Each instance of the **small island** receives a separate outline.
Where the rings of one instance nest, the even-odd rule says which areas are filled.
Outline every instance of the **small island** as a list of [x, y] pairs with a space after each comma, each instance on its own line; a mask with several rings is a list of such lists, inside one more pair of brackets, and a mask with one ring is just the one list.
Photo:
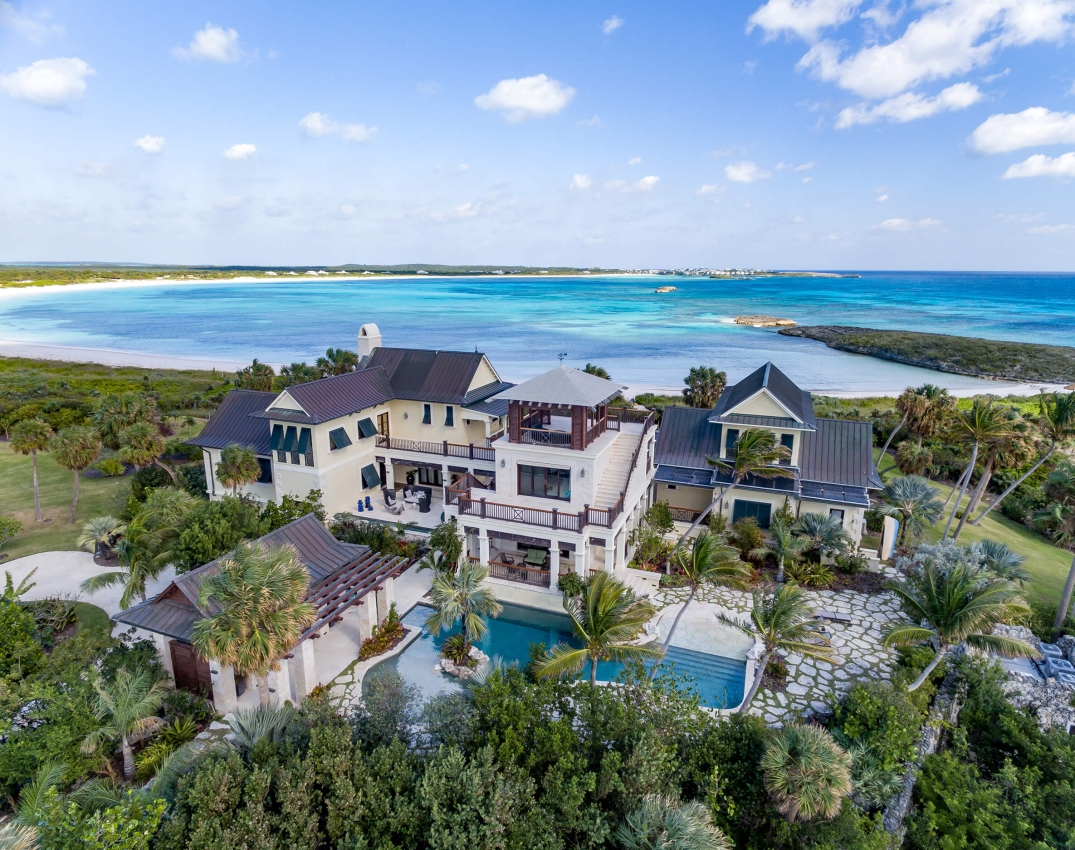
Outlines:
[[758, 328], [765, 327], [793, 327], [797, 324], [794, 320], [758, 314], [760, 315], [748, 315], [738, 316], [733, 319], [735, 323], [741, 325], [747, 325]]
[[661, 286], [656, 289], [655, 293], [661, 294], [673, 292], [677, 289], [675, 286]]

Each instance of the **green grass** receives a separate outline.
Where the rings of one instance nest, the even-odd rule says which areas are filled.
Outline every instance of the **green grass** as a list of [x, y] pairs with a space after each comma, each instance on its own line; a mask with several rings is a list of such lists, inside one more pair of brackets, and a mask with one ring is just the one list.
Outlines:
[[75, 602], [78, 625], [78, 632], [95, 631], [102, 631], [109, 635], [113, 627], [113, 623], [107, 613], [99, 607], [85, 602]]

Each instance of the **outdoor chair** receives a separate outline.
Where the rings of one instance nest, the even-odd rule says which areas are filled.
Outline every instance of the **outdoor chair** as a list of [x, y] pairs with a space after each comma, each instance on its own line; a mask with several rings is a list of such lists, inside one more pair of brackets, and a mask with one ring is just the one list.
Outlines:
[[546, 567], [548, 559], [548, 550], [532, 548], [528, 549], [524, 561], [525, 565], [544, 569]]
[[383, 496], [386, 507], [389, 512], [395, 515], [403, 514], [404, 510], [404, 507], [396, 502], [395, 493], [388, 490], [383, 490]]

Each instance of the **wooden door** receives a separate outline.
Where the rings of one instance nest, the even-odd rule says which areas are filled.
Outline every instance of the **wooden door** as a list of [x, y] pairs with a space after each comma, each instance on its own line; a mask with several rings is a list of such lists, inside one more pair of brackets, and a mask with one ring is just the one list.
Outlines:
[[201, 694], [211, 698], [212, 694], [212, 681], [208, 662], [197, 653], [191, 644], [173, 639], [170, 643], [170, 652], [172, 661], [174, 678], [176, 687]]

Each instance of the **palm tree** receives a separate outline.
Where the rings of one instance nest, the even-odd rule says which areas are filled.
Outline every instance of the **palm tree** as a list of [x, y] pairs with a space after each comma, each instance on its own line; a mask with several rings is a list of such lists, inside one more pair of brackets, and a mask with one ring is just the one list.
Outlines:
[[[979, 481], [972, 494], [963, 518], [969, 517], [977, 508], [997, 468], [1021, 468], [1030, 458], [1032, 451], [1030, 433], [1030, 423], [1025, 419], [1017, 408], [1009, 407], [1003, 412], [1011, 427], [1008, 433], [996, 436], [984, 444], [986, 459]], [[962, 520], [957, 530], [957, 536], [963, 524]]]
[[714, 367], [700, 366], [690, 368], [688, 376], [683, 380], [687, 387], [682, 391], [684, 399], [690, 407], [713, 409], [727, 385], [727, 378], [726, 373], [722, 371], [718, 372]]
[[938, 435], [944, 429], [956, 408], [957, 400], [950, 396], [946, 388], [927, 383], [916, 389], [915, 393], [920, 399], [919, 404], [915, 405], [909, 418], [909, 430], [915, 435], [917, 446], [921, 447], [924, 439]]
[[469, 652], [472, 640], [479, 640], [487, 634], [488, 628], [485, 618], [498, 616], [502, 608], [491, 589], [483, 584], [488, 577], [488, 568], [466, 559], [455, 571], [438, 572], [432, 583], [430, 599], [436, 610], [426, 620], [425, 626], [433, 635], [460, 624], [464, 652]]
[[91, 552], [95, 555], [102, 555], [105, 548], [111, 550], [115, 545], [117, 539], [125, 533], [127, 525], [112, 515], [106, 515], [92, 518], [84, 525], [82, 531], [76, 540], [76, 544], [79, 549]]
[[147, 422], [136, 422], [120, 434], [120, 458], [125, 462], [130, 463], [139, 468], [154, 464], [167, 472], [175, 484], [179, 481], [174, 470], [160, 460], [166, 449], [166, 443], [164, 438], [156, 424]]
[[1030, 581], [1033, 577], [1023, 566], [1025, 558], [1003, 543], [986, 539], [979, 542], [978, 546], [982, 557], [982, 568], [1000, 577], [1022, 585]]
[[1002, 438], [1010, 432], [1010, 424], [1000, 408], [993, 399], [979, 396], [974, 399], [969, 410], [961, 412], [955, 419], [957, 434], [972, 444], [971, 456], [966, 468], [968, 472], [960, 487], [942, 537], [947, 537], [976, 463], [981, 444]]
[[763, 675], [774, 652], [793, 652], [809, 658], [832, 661], [833, 651], [819, 624], [813, 618], [813, 609], [801, 588], [792, 581], [772, 593], [764, 595], [754, 590], [750, 627], [721, 616], [724, 622], [762, 640], [764, 653], [756, 666], [754, 680], [739, 709], [739, 713], [745, 713], [760, 687]]
[[1056, 450], [1069, 444], [1075, 437], [1075, 391], [1066, 395], [1054, 393], [1049, 396], [1043, 393], [1039, 396], [1039, 415], [1036, 421], [1040, 432], [1049, 442], [1048, 447], [1041, 457], [976, 518], [970, 524], [978, 526], [984, 518], [1043, 464]]
[[281, 367], [276, 385], [282, 388], [289, 386], [317, 380], [321, 377], [320, 371], [304, 362], [296, 362]]
[[791, 531], [805, 541], [806, 551], [818, 551], [820, 563], [826, 555], [831, 552], [843, 552], [851, 545], [852, 539], [843, 528], [842, 522], [838, 517], [814, 512], [808, 512], [801, 515], [792, 527]]
[[279, 741], [287, 727], [297, 717], [297, 710], [289, 701], [281, 705], [263, 704], [253, 708], [246, 708], [235, 711], [227, 721], [230, 728], [227, 744], [244, 755], [249, 755], [258, 741], [267, 738], [275, 742]]
[[895, 466], [903, 475], [923, 475], [929, 468], [933, 460], [933, 453], [931, 449], [925, 446], [917, 445], [915, 441], [907, 440], [902, 442], [897, 446]]
[[[738, 550], [725, 544], [719, 536], [703, 530], [694, 541], [689, 555], [685, 556], [681, 550], [676, 558], [678, 567], [690, 590], [688, 597], [672, 622], [662, 646], [662, 654], [666, 652], [681, 618], [694, 599], [699, 589], [705, 584], [713, 584], [726, 587], [745, 588], [752, 571], [749, 566], [740, 559]], [[653, 665], [650, 674], [651, 678], [656, 674], [657, 665]]]
[[830, 820], [840, 811], [844, 797], [851, 793], [851, 758], [836, 742], [828, 731], [820, 726], [790, 723], [782, 728], [771, 732], [761, 763], [765, 783], [778, 809], [790, 822], [810, 820], [819, 816]]
[[794, 472], [788, 467], [776, 465], [790, 457], [790, 449], [777, 443], [774, 432], [761, 429], [750, 429], [743, 433], [731, 450], [734, 456], [730, 459], [707, 458], [707, 464], [731, 473], [731, 480], [714, 498], [708, 507], [701, 512], [677, 543], [674, 549], [678, 549], [721, 500], [728, 496], [743, 480], [751, 476], [764, 479], [780, 477], [794, 477]]
[[0, 825], [0, 847], [4, 850], [38, 850], [37, 828], [23, 824], [12, 822], [6, 822]]
[[356, 352], [342, 348], [338, 349], [329, 347], [326, 352], [325, 356], [317, 358], [316, 367], [320, 370], [322, 377], [340, 375], [355, 371], [358, 365], [358, 356]]
[[156, 422], [159, 415], [155, 401], [144, 398], [134, 393], [104, 396], [90, 417], [93, 425], [100, 435], [104, 446], [113, 450], [120, 450], [120, 434], [137, 422]]
[[261, 477], [261, 469], [256, 454], [253, 449], [236, 445], [230, 445], [221, 450], [221, 459], [216, 468], [216, 476], [224, 485], [232, 488], [233, 496], [236, 496], [239, 487], [256, 482]]
[[943, 507], [939, 497], [939, 491], [931, 485], [927, 479], [919, 476], [906, 476], [894, 479], [887, 484], [882, 492], [883, 502], [875, 507], [883, 515], [899, 518], [900, 522], [899, 544], [905, 546], [909, 533], [913, 539], [923, 532], [927, 523], [931, 525], [935, 524], [942, 515]]
[[626, 585], [602, 571], [593, 574], [585, 584], [581, 597], [564, 596], [563, 605], [572, 620], [575, 635], [584, 645], [577, 649], [567, 644], [556, 645], [536, 667], [537, 676], [554, 678], [580, 672], [588, 661], [590, 666], [589, 679], [591, 686], [596, 686], [597, 667], [600, 660], [631, 661], [657, 660], [662, 652], [657, 648], [632, 643], [656, 612], [649, 600], [635, 598]]
[[770, 555], [776, 556], [778, 568], [776, 578], [776, 583], [783, 583], [785, 563], [797, 560], [801, 555], [805, 546], [805, 542], [793, 534], [791, 526], [782, 515], [777, 515], [772, 521], [769, 529], [770, 539], [747, 554], [749, 558], [760, 561]]
[[894, 438], [900, 431], [912, 416], [917, 416], [923, 404], [924, 396], [920, 391], [908, 386], [896, 400], [895, 407], [902, 417], [890, 433], [880, 452], [878, 463], [885, 458], [886, 453]]
[[150, 733], [163, 722], [155, 715], [162, 703], [167, 690], [163, 682], [153, 680], [148, 670], [133, 675], [127, 668], [120, 668], [111, 684], [97, 678], [94, 683], [96, 692], [95, 713], [99, 726], [84, 739], [81, 750], [86, 753], [93, 753], [102, 741], [120, 740], [122, 750], [124, 778], [129, 782], [134, 779], [135, 765], [131, 740], [132, 736]]
[[582, 371], [585, 373], [593, 375], [602, 378], [611, 380], [609, 373], [602, 367], [595, 364], [587, 363]]
[[709, 810], [703, 803], [696, 801], [681, 803], [670, 797], [661, 795], [647, 795], [643, 800], [640, 807], [628, 815], [617, 831], [615, 836], [620, 845], [627, 850], [731, 850], [732, 846], [720, 829], [713, 825]]
[[236, 674], [242, 676], [252, 674], [258, 679], [260, 705], [269, 704], [268, 672], [278, 667], [280, 658], [294, 648], [304, 629], [315, 621], [316, 607], [304, 599], [310, 578], [293, 546], [240, 543], [231, 555], [220, 560], [218, 572], [203, 580], [199, 593], [199, 608], [209, 610], [210, 601], [219, 606], [219, 612], [194, 624], [192, 643], [202, 656], [233, 667]]
[[[1032, 518], [1032, 523], [1035, 528], [1047, 536], [1060, 547], [1069, 548], [1075, 541], [1075, 506], [1068, 494], [1069, 490], [1075, 492], [1075, 467], [1069, 462], [1058, 466], [1048, 477], [1046, 487], [1057, 499], [1045, 509], [1035, 512]], [[1070, 610], [1072, 597], [1075, 590], [1075, 559], [1074, 557], [1061, 595], [1053, 629], [1053, 638], [1058, 637]]]
[[943, 572], [934, 562], [927, 562], [918, 576], [903, 582], [892, 584], [889, 588], [901, 599], [909, 621], [891, 626], [884, 635], [884, 644], [890, 646], [906, 646], [927, 643], [935, 650], [935, 657], [907, 689], [912, 692], [922, 685], [935, 668], [953, 648], [964, 643], [974, 648], [1009, 657], [1031, 657], [1037, 654], [1034, 648], [1020, 640], [989, 634], [995, 625], [1030, 613], [1030, 609], [1012, 583], [966, 564], [960, 564]]
[[80, 588], [89, 594], [113, 585], [123, 585], [124, 591], [120, 600], [121, 609], [126, 610], [132, 603], [136, 595], [144, 602], [146, 598], [146, 582], [160, 575], [172, 558], [172, 545], [178, 536], [180, 520], [197, 504], [197, 500], [184, 491], [167, 486], [151, 491], [142, 508], [125, 527], [123, 539], [116, 548], [120, 566], [119, 570], [96, 575], [83, 582]]
[[272, 391], [275, 375], [271, 366], [260, 362], [255, 357], [250, 366], [245, 367], [236, 372], [235, 384], [236, 388], [260, 391]]
[[35, 418], [21, 421], [10, 429], [10, 446], [13, 451], [25, 455], [30, 455], [32, 459], [33, 489], [34, 499], [35, 520], [40, 522], [42, 518], [40, 503], [37, 457], [37, 451], [48, 451], [52, 430], [48, 424], [40, 419]]
[[73, 426], [63, 429], [53, 437], [50, 443], [50, 452], [58, 464], [74, 473], [73, 499], [69, 515], [69, 524], [74, 522], [78, 499], [81, 472], [94, 462], [100, 454], [102, 443], [99, 435], [93, 428]]

